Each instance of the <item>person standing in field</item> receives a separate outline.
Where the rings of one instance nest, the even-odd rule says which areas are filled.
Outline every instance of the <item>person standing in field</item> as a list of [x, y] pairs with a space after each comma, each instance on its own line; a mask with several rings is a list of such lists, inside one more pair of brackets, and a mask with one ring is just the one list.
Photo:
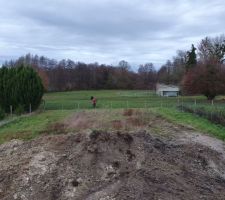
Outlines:
[[91, 96], [91, 101], [94, 109], [95, 107], [96, 109], [96, 105], [97, 99], [95, 97]]

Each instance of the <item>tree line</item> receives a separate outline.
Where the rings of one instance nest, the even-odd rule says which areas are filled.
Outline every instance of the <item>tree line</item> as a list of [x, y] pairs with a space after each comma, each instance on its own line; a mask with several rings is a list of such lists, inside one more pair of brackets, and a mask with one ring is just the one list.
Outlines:
[[27, 54], [14, 61], [5, 62], [4, 66], [9, 67], [16, 67], [22, 64], [28, 65], [35, 69], [38, 73], [42, 80], [44, 86], [47, 91], [60, 91], [81, 90], [104, 89], [154, 89], [155, 84], [157, 79], [157, 71], [152, 63], [148, 63], [139, 66], [138, 72], [132, 71], [129, 63], [123, 60], [119, 62], [116, 66], [94, 63], [87, 64], [82, 62], [75, 62], [71, 60], [62, 60], [58, 62], [56, 60], [52, 59], [42, 56]]
[[16, 60], [7, 62], [3, 66], [10, 67], [20, 66], [22, 64], [31, 66], [38, 73], [41, 78], [46, 91], [60, 91], [81, 90], [104, 89], [154, 89], [157, 82], [168, 84], [172, 84], [179, 85], [182, 89], [182, 94], [203, 94], [209, 99], [213, 99], [216, 95], [224, 93], [225, 89], [224, 68], [225, 38], [224, 34], [216, 37], [207, 37], [201, 40], [197, 46], [197, 48], [192, 44], [190, 51], [178, 50], [176, 55], [172, 59], [168, 61], [157, 71], [152, 63], [147, 63], [139, 66], [137, 72], [132, 71], [129, 63], [123, 60], [118, 63], [118, 65], [110, 65], [94, 63], [87, 64], [82, 62], [75, 62], [71, 59], [58, 61], [42, 56], [28, 54]]

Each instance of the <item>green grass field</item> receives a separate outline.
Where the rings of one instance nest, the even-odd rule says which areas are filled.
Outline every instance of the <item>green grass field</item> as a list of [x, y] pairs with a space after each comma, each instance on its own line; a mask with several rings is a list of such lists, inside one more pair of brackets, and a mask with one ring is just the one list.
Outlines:
[[[94, 96], [98, 99], [97, 106], [98, 111], [104, 110], [104, 113], [108, 109], [142, 108], [162, 117], [174, 123], [191, 126], [198, 131], [213, 135], [225, 141], [225, 127], [211, 123], [206, 119], [196, 116], [190, 113], [181, 112], [176, 106], [184, 104], [193, 105], [197, 102], [197, 105], [206, 106], [213, 110], [212, 105], [203, 96], [187, 97], [162, 97], [156, 96], [154, 92], [150, 91], [132, 90], [134, 91], [116, 90], [100, 90], [98, 91], [82, 91], [66, 92], [48, 93], [44, 95], [45, 104], [42, 104], [40, 108], [43, 111], [29, 115], [18, 117], [11, 122], [4, 125], [0, 126], [0, 143], [3, 143], [12, 139], [23, 139], [25, 140], [34, 138], [43, 133], [53, 124], [61, 121], [73, 113], [88, 109], [88, 110], [93, 109], [90, 100], [90, 96]], [[221, 108], [224, 106], [223, 102], [219, 101], [215, 101]], [[219, 100], [222, 97], [218, 97]]]
[[154, 91], [134, 90], [127, 90], [129, 91], [123, 90], [101, 90], [97, 91], [80, 91], [68, 92], [48, 93], [44, 95], [45, 105], [43, 103], [41, 107], [47, 110], [76, 109], [88, 109], [92, 108], [90, 100], [91, 95], [97, 97], [97, 108], [102, 108], [106, 109], [110, 108], [132, 108], [167, 107], [174, 107], [181, 103], [185, 103], [194, 104], [196, 99], [200, 103], [208, 103], [205, 98], [206, 97], [201, 96], [189, 97], [160, 97], [156, 95]]

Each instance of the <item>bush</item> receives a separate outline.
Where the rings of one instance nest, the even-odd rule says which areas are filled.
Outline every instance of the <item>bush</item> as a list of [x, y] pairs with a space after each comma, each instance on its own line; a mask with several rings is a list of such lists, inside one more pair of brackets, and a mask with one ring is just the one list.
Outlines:
[[4, 119], [5, 115], [5, 114], [4, 110], [0, 107], [0, 120]]
[[11, 104], [13, 108], [18, 108], [21, 112], [21, 106], [22, 104], [25, 111], [29, 111], [29, 107], [30, 103], [32, 106], [32, 110], [33, 110], [37, 109], [41, 101], [44, 92], [44, 88], [41, 80], [37, 73], [30, 67], [22, 64], [21, 66], [8, 68], [9, 67], [2, 67], [0, 70], [0, 106], [2, 107], [4, 111], [9, 113]]

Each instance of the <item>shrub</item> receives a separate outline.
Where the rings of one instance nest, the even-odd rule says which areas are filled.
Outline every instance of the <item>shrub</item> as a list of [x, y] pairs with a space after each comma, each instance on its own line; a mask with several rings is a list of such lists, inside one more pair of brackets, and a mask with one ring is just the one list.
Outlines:
[[30, 67], [23, 64], [18, 67], [12, 67], [10, 68], [6, 67], [2, 67], [0, 70], [0, 105], [4, 110], [6, 112], [10, 112], [10, 106], [11, 104], [13, 108], [17, 108], [21, 109], [22, 104], [25, 111], [29, 111], [29, 107], [30, 103], [32, 106], [32, 110], [33, 110], [37, 109], [41, 101], [43, 95], [44, 89], [42, 82], [40, 78], [36, 72]]

